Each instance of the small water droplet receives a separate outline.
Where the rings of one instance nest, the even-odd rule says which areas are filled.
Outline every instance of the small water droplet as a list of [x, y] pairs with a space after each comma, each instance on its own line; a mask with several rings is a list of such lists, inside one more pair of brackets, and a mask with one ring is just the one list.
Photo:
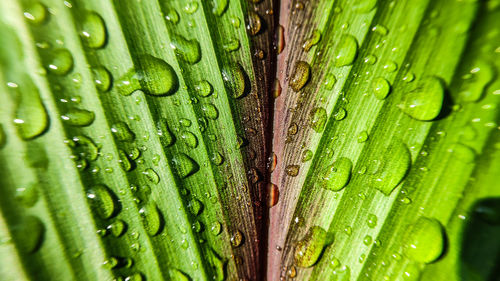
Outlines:
[[450, 154], [451, 153], [454, 158], [459, 160], [465, 163], [473, 163], [476, 157], [476, 154], [474, 150], [470, 147], [466, 145], [459, 143], [455, 143], [450, 146], [447, 150]]
[[248, 12], [247, 20], [247, 24], [246, 28], [249, 34], [253, 36], [258, 34], [261, 29], [262, 25], [261, 19], [259, 15], [255, 12], [251, 11]]
[[182, 36], [177, 34], [172, 34], [171, 37], [170, 47], [173, 49], [177, 56], [178, 56], [183, 60], [191, 64], [197, 63], [201, 58], [201, 51], [199, 43], [196, 39], [189, 40]]
[[185, 154], [184, 153], [180, 153], [176, 155], [175, 155], [172, 161], [173, 164], [177, 173], [181, 178], [185, 178], [195, 173], [199, 170], [199, 165], [191, 158]]
[[122, 220], [119, 219], [112, 223], [113, 224], [108, 225], [106, 229], [109, 230], [114, 237], [118, 237], [122, 236], [125, 232], [127, 227], [126, 223]]
[[102, 185], [96, 185], [90, 188], [87, 192], [87, 197], [93, 208], [101, 218], [106, 219], [113, 217], [117, 213], [119, 208], [119, 204], [116, 196], [107, 186], [100, 184]]
[[12, 228], [13, 235], [18, 242], [17, 244], [22, 252], [29, 253], [33, 253], [37, 251], [41, 246], [43, 242], [44, 238], [45, 231], [45, 227], [42, 221], [38, 217], [29, 215], [23, 218], [19, 221], [16, 221]]
[[236, 248], [237, 247], [241, 246], [244, 241], [244, 237], [243, 233], [239, 230], [236, 230], [231, 236], [230, 241], [232, 246]]
[[301, 160], [302, 162], [306, 162], [312, 159], [312, 158], [314, 154], [311, 150], [307, 149], [303, 151]]
[[383, 156], [382, 167], [378, 168], [372, 177], [372, 185], [386, 195], [389, 195], [404, 178], [408, 172], [411, 162], [411, 158], [410, 153], [406, 145], [402, 141], [395, 140], [386, 148]]
[[377, 5], [377, 0], [357, 0], [359, 1], [354, 1], [354, 6], [352, 7], [353, 11], [357, 12], [358, 13], [367, 13], [374, 9]]
[[368, 133], [365, 131], [363, 131], [359, 133], [357, 138], [357, 142], [359, 143], [363, 143], [367, 141], [369, 136], [368, 137]]
[[95, 84], [97, 89], [101, 92], [106, 92], [110, 89], [112, 81], [112, 77], [109, 71], [103, 66], [92, 67], [92, 72], [94, 79]]
[[180, 139], [190, 148], [196, 148], [198, 145], [198, 140], [196, 136], [191, 132], [187, 131], [183, 131], [180, 135]]
[[151, 183], [158, 184], [160, 180], [160, 178], [158, 174], [152, 169], [151, 168], [147, 168], [141, 173], [144, 174]]
[[27, 207], [31, 207], [35, 205], [38, 201], [39, 195], [38, 185], [34, 183], [30, 184], [25, 187], [17, 188], [16, 191], [15, 196], [16, 200], [20, 202], [23, 206]]
[[382, 100], [386, 98], [388, 95], [390, 91], [391, 87], [388, 81], [382, 77], [378, 77], [372, 81], [372, 87], [374, 95], [378, 100]]
[[140, 208], [139, 212], [142, 218], [143, 224], [146, 231], [150, 236], [154, 236], [160, 233], [162, 229], [164, 223], [163, 221], [163, 217], [155, 203], [150, 203]]
[[239, 98], [245, 95], [250, 92], [250, 87], [247, 76], [241, 65], [239, 63], [228, 65], [222, 68], [222, 76], [226, 87], [230, 94], [234, 98]]
[[199, 6], [197, 2], [191, 1], [193, 2], [189, 2], [183, 7], [183, 11], [188, 14], [192, 14], [196, 12], [198, 10], [198, 6]]
[[214, 104], [203, 104], [201, 107], [201, 108], [203, 112], [204, 116], [210, 119], [215, 120], [218, 118], [218, 111]]
[[332, 90], [337, 81], [335, 75], [331, 74], [327, 74], [325, 78], [324, 84], [326, 89], [328, 90]]
[[24, 14], [25, 18], [29, 20], [30, 22], [35, 24], [39, 24], [43, 23], [47, 19], [48, 13], [47, 9], [45, 5], [37, 1], [31, 1], [31, 3], [27, 2], [30, 4], [25, 8]]
[[321, 176], [320, 182], [320, 186], [326, 189], [334, 191], [339, 191], [345, 187], [348, 183], [350, 179], [352, 171], [352, 161], [345, 157], [340, 157], [331, 165], [327, 167], [323, 174]]
[[486, 87], [493, 79], [495, 75], [494, 69], [491, 63], [482, 60], [478, 60], [480, 61], [475, 62], [470, 70], [467, 74], [462, 77], [463, 81], [460, 90], [459, 95], [461, 99], [465, 102], [475, 102], [479, 100], [482, 96]]
[[310, 67], [308, 63], [304, 61], [298, 61], [295, 65], [293, 74], [291, 75], [289, 84], [292, 89], [296, 92], [300, 91], [306, 84], [309, 80], [310, 76]]
[[217, 16], [221, 16], [226, 10], [228, 6], [229, 0], [212, 0], [211, 2], [213, 6], [212, 11], [212, 13], [216, 15]]
[[92, 124], [95, 118], [95, 116], [94, 112], [83, 109], [71, 108], [63, 115], [61, 117], [64, 123], [65, 123], [72, 126], [88, 126]]
[[312, 33], [311, 37], [306, 40], [303, 45], [303, 49], [307, 52], [314, 46], [318, 44], [321, 38], [321, 34], [319, 30], [313, 30]]
[[43, 58], [45, 62], [45, 66], [47, 70], [51, 73], [58, 75], [65, 75], [70, 72], [73, 68], [73, 57], [70, 52], [66, 49], [60, 48], [47, 53]]
[[287, 167], [286, 165], [285, 171], [288, 176], [294, 177], [298, 175], [300, 168], [300, 166], [298, 165], [288, 165]]
[[115, 137], [118, 141], [126, 142], [130, 142], [134, 141], [135, 137], [135, 135], [131, 130], [128, 125], [124, 122], [118, 122], [114, 124], [113, 124], [111, 128], [111, 131]]

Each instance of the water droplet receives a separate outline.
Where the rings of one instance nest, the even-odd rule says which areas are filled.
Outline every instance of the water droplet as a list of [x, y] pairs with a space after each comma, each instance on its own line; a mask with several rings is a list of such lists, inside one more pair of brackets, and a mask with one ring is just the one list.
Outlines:
[[397, 70], [398, 66], [395, 62], [391, 61], [388, 62], [383, 66], [384, 70], [385, 70], [390, 73], [391, 73]]
[[411, 158], [410, 153], [406, 145], [400, 141], [396, 140], [391, 142], [385, 150], [383, 157], [382, 166], [374, 174], [372, 178], [372, 185], [386, 195], [389, 195], [398, 184], [403, 180], [406, 175], [411, 163]]
[[238, 50], [240, 47], [240, 41], [237, 39], [232, 39], [228, 41], [223, 45], [223, 49], [228, 52], [230, 52]]
[[378, 33], [383, 36], [387, 35], [388, 34], [388, 30], [385, 26], [378, 24], [376, 25], [372, 28], [372, 31]]
[[109, 71], [103, 66], [99, 66], [92, 68], [92, 72], [97, 90], [101, 92], [105, 92], [109, 90], [111, 86], [112, 81], [112, 77]]
[[112, 223], [113, 224], [108, 225], [106, 229], [109, 230], [114, 237], [118, 237], [122, 236], [125, 232], [127, 227], [126, 223], [122, 220], [119, 219]]
[[216, 221], [214, 221], [211, 225], [210, 229], [212, 233], [212, 234], [217, 235], [219, 235], [220, 234], [222, 230], [222, 226], [220, 222]]
[[322, 175], [320, 182], [321, 187], [330, 190], [335, 191], [339, 191], [345, 187], [348, 183], [350, 179], [352, 171], [352, 167], [353, 165], [351, 160], [344, 157], [340, 157], [331, 165], [326, 168], [326, 171]]
[[369, 214], [367, 218], [367, 225], [371, 228], [375, 228], [377, 224], [378, 219], [376, 215], [373, 214]]
[[185, 13], [190, 14], [191, 14], [195, 13], [198, 9], [198, 3], [193, 1], [194, 2], [190, 2], [186, 3], [186, 4], [183, 9]]
[[202, 210], [203, 206], [203, 205], [199, 199], [193, 198], [188, 203], [188, 208], [191, 213], [196, 216], [200, 214]]
[[180, 178], [185, 178], [195, 173], [199, 170], [199, 165], [191, 158], [185, 154], [183, 153], [178, 153], [172, 160], [173, 164]]
[[258, 34], [261, 29], [262, 25], [260, 16], [256, 13], [252, 11], [249, 11], [248, 13], [247, 20], [247, 24], [246, 28], [249, 34], [253, 36]]
[[94, 12], [87, 12], [84, 16], [83, 20], [81, 33], [85, 43], [88, 47], [93, 48], [100, 48], [104, 46], [106, 42], [107, 38], [107, 34], [106, 27], [104, 21], [100, 15]]
[[288, 176], [294, 177], [298, 175], [300, 169], [299, 165], [288, 165], [287, 167], [286, 165], [285, 171]]
[[291, 88], [296, 92], [300, 91], [306, 84], [309, 80], [310, 76], [310, 67], [308, 63], [304, 61], [298, 61], [295, 65], [293, 74], [290, 78], [290, 82], [289, 83]]
[[306, 162], [312, 159], [312, 158], [314, 154], [311, 150], [307, 149], [305, 150], [304, 150], [302, 154], [302, 158], [301, 160], [302, 162]]
[[87, 196], [93, 208], [101, 218], [106, 219], [113, 217], [117, 213], [119, 208], [119, 204], [116, 196], [107, 186], [100, 184], [101, 185], [96, 185], [91, 188], [87, 191]]
[[159, 175], [152, 169], [151, 168], [147, 168], [141, 173], [144, 174], [151, 183], [159, 184], [160, 179]]
[[404, 254], [410, 259], [417, 262], [426, 263], [430, 263], [438, 259], [442, 255], [444, 247], [444, 233], [440, 222], [433, 218], [419, 217], [415, 223], [411, 225], [406, 237], [404, 247]]
[[354, 61], [356, 57], [358, 49], [358, 45], [357, 41], [355, 37], [351, 35], [342, 35], [338, 44], [336, 47], [334, 54], [335, 60], [335, 67], [339, 67], [351, 65]]
[[208, 261], [214, 273], [212, 277], [212, 280], [217, 281], [224, 281], [225, 279], [224, 261], [218, 256], [214, 250], [210, 249], [208, 252]]
[[453, 157], [465, 163], [473, 163], [476, 157], [476, 154], [474, 150], [470, 147], [466, 145], [459, 143], [455, 143], [450, 146], [447, 151], [452, 154]]
[[307, 52], [309, 52], [310, 49], [317, 44], [318, 44], [321, 38], [321, 34], [319, 30], [313, 30], [312, 33], [311, 37], [305, 41], [302, 47]]
[[167, 120], [162, 118], [157, 122], [157, 134], [160, 136], [160, 140], [163, 146], [167, 147], [172, 145], [175, 141], [175, 137], [168, 127]]
[[41, 3], [37, 1], [31, 1], [24, 11], [24, 15], [26, 19], [35, 24], [40, 24], [44, 22], [47, 18], [48, 13], [47, 10], [46, 6]]
[[459, 95], [461, 99], [465, 102], [475, 102], [479, 100], [482, 96], [486, 87], [493, 79], [495, 75], [492, 64], [482, 60], [478, 60], [473, 66], [471, 70], [467, 74], [462, 77], [463, 81], [460, 90]]
[[182, 36], [177, 34], [172, 34], [171, 37], [170, 47], [173, 49], [177, 56], [178, 56], [183, 60], [191, 64], [197, 63], [201, 58], [201, 51], [199, 43], [196, 39], [189, 40]]
[[145, 206], [142, 207], [139, 211], [140, 215], [141, 215], [144, 227], [146, 231], [150, 236], [154, 236], [160, 233], [162, 229], [163, 225], [163, 217], [158, 208], [154, 203], [150, 203]]
[[[179, 21], [179, 15], [176, 10], [168, 7], [167, 7], [163, 10], [166, 10], [165, 14], [164, 12], [165, 18], [166, 20], [174, 24], [177, 24]], [[162, 2], [162, 4], [165, 3], [167, 2]]]
[[335, 75], [331, 74], [327, 74], [325, 78], [325, 80], [324, 84], [326, 89], [328, 90], [332, 90], [337, 81]]
[[334, 115], [335, 120], [339, 121], [343, 120], [346, 116], [347, 115], [347, 111], [343, 108], [339, 108], [335, 114]]
[[67, 144], [75, 150], [79, 157], [81, 157], [90, 161], [92, 161], [96, 160], [99, 154], [99, 149], [92, 139], [88, 137], [81, 135], [80, 136], [76, 136], [72, 138], [72, 140], [67, 142]]
[[363, 240], [363, 244], [367, 246], [369, 246], [372, 242], [373, 241], [371, 236], [370, 235], [366, 235]]
[[441, 111], [444, 97], [444, 90], [442, 82], [437, 78], [433, 77], [429, 77], [420, 82], [416, 89], [404, 95], [401, 102], [398, 106], [402, 111], [411, 117], [418, 120], [427, 121], [431, 120], [437, 117]]
[[58, 75], [64, 75], [68, 73], [72, 70], [74, 62], [73, 63], [73, 58], [70, 52], [66, 49], [60, 48], [62, 49], [56, 49], [49, 53], [43, 57], [45, 62], [46, 68], [49, 72]]
[[35, 205], [37, 202], [39, 197], [39, 193], [37, 184], [31, 183], [33, 184], [30, 184], [25, 187], [17, 188], [16, 191], [15, 196], [16, 200], [20, 202], [23, 206], [27, 207], [31, 207]]
[[225, 85], [227, 89], [234, 98], [239, 98], [247, 94], [250, 90], [247, 76], [242, 67], [242, 66], [238, 63], [223, 67], [222, 71], [222, 75]]
[[279, 80], [280, 79], [275, 79], [274, 83], [273, 92], [273, 96], [274, 98], [278, 98], [281, 94], [282, 90], [281, 84]]
[[226, 11], [229, 1], [230, 0], [212, 0], [213, 10], [212, 8], [212, 13], [216, 15], [216, 16], [220, 16]]
[[194, 87], [198, 95], [202, 97], [206, 97], [210, 96], [213, 92], [213, 88], [211, 84], [207, 81], [205, 80], [201, 80]]
[[114, 124], [113, 124], [111, 128], [111, 131], [115, 137], [118, 141], [126, 142], [130, 142], [134, 141], [135, 137], [135, 135], [130, 129], [128, 125], [124, 122], [118, 122]]
[[279, 25], [279, 26], [276, 33], [276, 43], [277, 54], [280, 54], [283, 50], [285, 46], [285, 42], [284, 27], [281, 25]]
[[215, 120], [218, 118], [218, 111], [214, 104], [203, 104], [201, 107], [201, 108], [203, 112], [204, 116], [210, 119]]
[[357, 138], [357, 142], [360, 143], [366, 142], [368, 139], [368, 133], [365, 131], [363, 131], [359, 133]]
[[149, 55], [140, 55], [138, 63], [138, 68], [137, 72], [132, 69], [128, 71], [125, 75], [118, 80], [117, 87], [122, 95], [129, 95], [133, 92], [140, 89], [151, 95], [157, 96], [170, 95], [176, 92], [178, 88], [178, 78], [173, 68], [163, 60]]
[[318, 226], [313, 226], [309, 228], [307, 233], [302, 240], [298, 241], [294, 251], [294, 259], [297, 266], [306, 268], [314, 265], [318, 260], [323, 251], [324, 247], [329, 244], [333, 241], [333, 235], [329, 234], [322, 228]]
[[192, 133], [188, 131], [185, 131], [181, 133], [180, 137], [188, 147], [192, 148], [196, 148], [198, 145], [198, 140], [196, 136]]
[[374, 95], [378, 100], [382, 100], [386, 98], [388, 95], [390, 91], [391, 87], [388, 81], [382, 77], [378, 77], [372, 81], [372, 87]]
[[377, 61], [377, 57], [371, 54], [367, 55], [364, 59], [364, 62], [370, 65], [372, 65], [376, 63]]
[[230, 241], [232, 246], [236, 248], [237, 247], [241, 246], [244, 241], [244, 237], [243, 233], [239, 230], [236, 230], [231, 236]]
[[4, 147], [7, 141], [7, 138], [2, 124], [0, 124], [0, 149]]
[[45, 227], [42, 221], [38, 217], [30, 215], [21, 219], [22, 220], [16, 222], [12, 228], [13, 236], [14, 236], [21, 251], [27, 253], [31, 253], [35, 252], [39, 249], [42, 244], [44, 237], [45, 231]]
[[94, 112], [83, 109], [71, 108], [63, 115], [61, 117], [64, 123], [65, 123], [72, 126], [88, 126], [94, 122], [95, 116]]
[[181, 118], [180, 120], [179, 118], [179, 123], [182, 127], [186, 127], [186, 128], [191, 126], [192, 124], [191, 120], [185, 118]]
[[[125, 278], [124, 281], [143, 281], [145, 280], [142, 274], [140, 273], [134, 273], [130, 275]], [[179, 279], [174, 279], [177, 280]], [[181, 278], [180, 280], [182, 280]]]
[[220, 166], [224, 162], [224, 158], [220, 152], [214, 152], [211, 158], [212, 162], [216, 165]]
[[377, 0], [357, 0], [359, 1], [354, 1], [354, 6], [352, 7], [353, 11], [357, 12], [358, 13], [367, 13], [374, 9], [375, 8], [377, 4]]
[[32, 81], [31, 79], [26, 76], [21, 86], [17, 86], [17, 84], [10, 84], [13, 91], [15, 91], [19, 99], [16, 105], [15, 117], [14, 122], [17, 128], [18, 133], [22, 139], [27, 140], [32, 139], [39, 136], [47, 130], [49, 123], [49, 117], [40, 97], [38, 89]]
[[279, 191], [278, 186], [272, 183], [269, 183], [267, 186], [267, 193], [268, 197], [267, 204], [268, 207], [272, 207], [276, 205], [279, 199]]
[[297, 274], [297, 272], [296, 267], [292, 265], [293, 266], [290, 266], [287, 272], [288, 277], [293, 278], [295, 278]]

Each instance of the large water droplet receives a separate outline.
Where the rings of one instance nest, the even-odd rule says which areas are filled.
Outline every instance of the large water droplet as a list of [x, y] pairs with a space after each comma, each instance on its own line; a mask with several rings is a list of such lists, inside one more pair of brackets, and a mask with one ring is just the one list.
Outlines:
[[112, 217], [117, 214], [119, 208], [119, 204], [116, 196], [107, 186], [100, 184], [102, 185], [96, 185], [87, 191], [87, 197], [91, 203], [93, 208], [102, 219], [108, 219]]
[[95, 84], [97, 89], [102, 92], [105, 92], [109, 90], [111, 86], [112, 81], [112, 77], [110, 73], [105, 67], [101, 66], [97, 66], [97, 67], [92, 68], [92, 72], [94, 79]]
[[289, 84], [292, 89], [296, 92], [300, 91], [306, 84], [309, 80], [310, 76], [310, 67], [308, 63], [304, 61], [298, 61], [295, 65], [293, 74], [291, 75]]
[[350, 179], [352, 171], [352, 167], [353, 165], [350, 159], [344, 157], [340, 157], [331, 165], [327, 167], [320, 180], [320, 186], [326, 189], [334, 191], [338, 191], [344, 188], [348, 183]]
[[313, 130], [319, 133], [321, 133], [324, 129], [326, 125], [327, 119], [327, 113], [325, 109], [321, 107], [317, 107], [312, 110], [310, 118], [310, 125]]
[[222, 70], [222, 76], [226, 87], [230, 93], [234, 98], [239, 98], [245, 95], [250, 92], [250, 87], [247, 76], [240, 64], [236, 63], [228, 66], [224, 66]]
[[342, 35], [338, 44], [336, 47], [334, 54], [335, 60], [335, 66], [340, 67], [350, 65], [353, 63], [356, 57], [358, 49], [358, 45], [357, 41], [355, 37], [351, 35]]
[[180, 137], [189, 148], [196, 148], [198, 145], [198, 140], [196, 136], [196, 135], [191, 132], [187, 131], [185, 131], [181, 133]]
[[133, 92], [140, 89], [151, 95], [157, 96], [170, 95], [176, 92], [178, 88], [178, 78], [173, 68], [163, 60], [149, 55], [143, 55], [139, 57], [137, 72], [130, 70], [122, 77], [118, 80], [117, 85], [121, 94], [124, 95], [129, 95]]
[[428, 77], [420, 82], [416, 89], [404, 95], [401, 102], [398, 106], [402, 111], [414, 119], [426, 121], [436, 118], [440, 112], [443, 104], [444, 94], [444, 90], [442, 82], [437, 77]]
[[411, 225], [405, 240], [404, 249], [405, 255], [410, 259], [417, 262], [426, 263], [430, 263], [438, 259], [442, 255], [445, 242], [443, 229], [440, 222], [433, 218], [419, 217], [415, 223]]
[[272, 183], [269, 183], [267, 186], [267, 197], [268, 195], [267, 205], [268, 207], [272, 207], [276, 205], [279, 199], [279, 190], [277, 185]]
[[16, 223], [12, 228], [13, 234], [18, 242], [18, 245], [21, 251], [27, 253], [32, 253], [37, 251], [40, 247], [44, 239], [45, 227], [42, 221], [37, 217], [32, 215], [25, 217]]
[[381, 165], [372, 178], [372, 185], [386, 195], [389, 195], [398, 184], [403, 180], [406, 175], [411, 163], [411, 155], [406, 145], [402, 141], [395, 140], [389, 144], [385, 151]]
[[183, 60], [191, 64], [198, 62], [201, 58], [201, 51], [199, 43], [196, 39], [189, 40], [182, 36], [176, 34], [172, 34], [171, 37], [170, 47], [173, 49], [177, 56], [178, 56]]
[[68, 73], [72, 70], [73, 66], [73, 58], [70, 52], [66, 49], [60, 48], [62, 49], [56, 49], [49, 53], [45, 56], [43, 56], [45, 63], [46, 69], [51, 73], [58, 75], [64, 75]]
[[9, 83], [11, 89], [15, 90], [18, 100], [16, 107], [14, 122], [17, 128], [17, 130], [21, 138], [27, 140], [32, 139], [42, 134], [48, 128], [49, 122], [49, 117], [40, 97], [38, 89], [29, 77], [25, 76], [23, 80], [23, 84], [19, 87], [17, 84]]
[[463, 82], [460, 88], [459, 94], [461, 99], [466, 102], [473, 102], [478, 101], [482, 96], [485, 88], [493, 79], [495, 74], [491, 63], [481, 60], [480, 60], [474, 64], [471, 70], [467, 74], [463, 76]]
[[150, 236], [154, 236], [160, 233], [162, 229], [164, 223], [163, 221], [163, 217], [158, 208], [154, 203], [150, 203], [142, 207], [139, 211], [140, 215], [141, 215], [144, 227], [146, 231]]
[[107, 38], [107, 34], [106, 27], [104, 21], [100, 15], [95, 12], [87, 12], [83, 18], [82, 29], [81, 31], [82, 37], [86, 45], [91, 48], [100, 48], [104, 46], [106, 42]]
[[83, 109], [71, 108], [63, 115], [61, 117], [64, 122], [65, 123], [72, 126], [88, 126], [94, 122], [95, 116], [94, 112]]
[[172, 161], [175, 168], [179, 177], [184, 178], [185, 178], [195, 173], [199, 170], [199, 165], [191, 158], [185, 154], [184, 153], [180, 153], [173, 157]]
[[322, 228], [318, 226], [313, 226], [309, 228], [307, 233], [302, 240], [298, 241], [294, 252], [294, 256], [295, 264], [300, 267], [310, 267], [314, 265], [318, 260], [323, 251], [324, 247], [332, 242], [333, 242], [333, 235], [329, 234]]
[[259, 15], [255, 12], [251, 11], [248, 12], [247, 21], [247, 25], [246, 27], [249, 34], [253, 36], [258, 34], [261, 29], [262, 25], [261, 19]]

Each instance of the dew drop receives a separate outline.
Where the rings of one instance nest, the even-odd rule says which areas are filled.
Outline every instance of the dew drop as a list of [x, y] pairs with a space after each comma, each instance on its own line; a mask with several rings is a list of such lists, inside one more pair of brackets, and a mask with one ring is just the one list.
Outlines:
[[403, 142], [394, 139], [385, 150], [381, 166], [372, 177], [372, 185], [383, 193], [388, 196], [405, 177], [409, 169], [411, 161], [410, 153], [407, 147]]
[[299, 165], [288, 165], [287, 167], [286, 165], [285, 171], [288, 176], [294, 177], [298, 175], [300, 169]]
[[230, 39], [230, 40], [226, 42], [223, 46], [223, 49], [228, 52], [232, 52], [238, 50], [240, 47], [240, 41], [237, 39]]
[[220, 166], [224, 162], [224, 158], [220, 152], [214, 152], [211, 158], [212, 162], [216, 165]]
[[186, 4], [183, 9], [185, 13], [189, 14], [193, 14], [194, 13], [198, 10], [198, 6], [199, 6], [197, 2], [192, 1], [187, 3]]
[[321, 34], [319, 30], [313, 30], [312, 33], [311, 37], [305, 41], [302, 47], [307, 52], [314, 46], [318, 44], [321, 38]]
[[18, 133], [22, 139], [29, 140], [38, 137], [47, 130], [49, 123], [49, 117], [40, 97], [38, 89], [32, 81], [31, 79], [26, 76], [21, 86], [16, 85], [18, 84], [9, 83], [10, 87], [18, 95], [18, 101], [16, 106], [14, 122], [16, 126]]
[[437, 78], [433, 77], [429, 77], [420, 82], [416, 89], [404, 95], [398, 107], [405, 113], [411, 117], [418, 120], [427, 121], [434, 119], [440, 114], [443, 103], [444, 95], [444, 90], [442, 82]]
[[372, 214], [369, 214], [367, 220], [367, 225], [371, 228], [375, 228], [377, 224], [378, 219], [376, 215]]
[[37, 217], [32, 215], [23, 218], [15, 224], [12, 228], [13, 235], [18, 242], [17, 244], [22, 252], [29, 253], [33, 253], [37, 251], [43, 243], [45, 231], [45, 227], [42, 221]]
[[187, 131], [183, 131], [180, 136], [180, 139], [190, 148], [196, 148], [198, 145], [198, 140], [196, 136], [191, 132]]
[[351, 160], [344, 157], [339, 157], [332, 165], [328, 166], [322, 175], [320, 181], [320, 186], [326, 189], [333, 191], [339, 191], [343, 189], [348, 183], [350, 179], [352, 171], [352, 167], [353, 165]]
[[104, 21], [100, 15], [94, 12], [87, 12], [84, 16], [82, 26], [81, 34], [84, 41], [87, 46], [95, 49], [103, 47], [105, 45], [107, 38], [107, 34], [106, 27]]
[[359, 143], [363, 143], [367, 141], [369, 136], [368, 137], [368, 133], [365, 131], [363, 131], [359, 133], [357, 137], [357, 142]]
[[103, 66], [99, 66], [92, 68], [92, 73], [94, 78], [94, 82], [98, 91], [102, 92], [106, 92], [110, 89], [112, 81], [112, 77], [109, 71]]
[[338, 121], [339, 121], [343, 120], [346, 116], [347, 115], [347, 111], [343, 108], [339, 108], [335, 114], [334, 115], [334, 119]]
[[132, 69], [127, 72], [124, 76], [119, 79], [116, 85], [122, 95], [129, 95], [133, 92], [140, 89], [151, 95], [156, 96], [170, 95], [175, 93], [178, 88], [178, 78], [173, 68], [163, 60], [149, 55], [140, 55], [138, 63], [138, 68], [137, 72]]
[[382, 77], [378, 77], [372, 81], [372, 87], [374, 96], [379, 100], [381, 100], [385, 99], [388, 95], [390, 91], [391, 87], [388, 81]]
[[239, 98], [244, 96], [250, 91], [250, 87], [248, 81], [247, 83], [248, 78], [245, 72], [242, 67], [239, 63], [234, 63], [236, 64], [226, 65], [222, 70], [222, 75], [225, 85], [227, 89], [230, 93], [233, 98]]
[[173, 49], [177, 56], [181, 58], [182, 60], [187, 62], [191, 64], [197, 63], [201, 58], [201, 51], [199, 43], [196, 39], [189, 40], [182, 36], [177, 34], [172, 34], [171, 37], [170, 47]]
[[210, 96], [213, 92], [213, 88], [211, 84], [207, 81], [206, 80], [202, 80], [197, 83], [196, 84], [194, 88], [197, 93], [200, 97], [206, 97]]
[[140, 208], [139, 213], [141, 216], [144, 227], [146, 231], [150, 236], [154, 236], [160, 233], [162, 229], [163, 225], [163, 217], [158, 208], [154, 203], [150, 203]]
[[128, 125], [124, 122], [118, 122], [114, 124], [113, 124], [111, 128], [111, 131], [117, 140], [123, 142], [130, 142], [134, 141], [135, 137], [135, 135], [131, 130]]
[[298, 61], [295, 65], [293, 74], [291, 75], [289, 84], [292, 89], [296, 92], [300, 91], [306, 84], [309, 80], [310, 76], [310, 67], [308, 63], [304, 61]]
[[276, 43], [277, 54], [280, 54], [283, 50], [285, 46], [285, 37], [284, 32], [285, 34], [284, 27], [281, 25], [279, 25], [279, 26], [276, 33]]
[[213, 235], [218, 235], [220, 234], [222, 230], [222, 226], [220, 222], [216, 221], [214, 221], [211, 225], [210, 230]]
[[273, 96], [275, 99], [277, 98], [281, 95], [282, 89], [281, 84], [279, 80], [280, 79], [275, 79], [273, 89]]
[[221, 16], [226, 10], [228, 6], [229, 0], [212, 0], [213, 10], [212, 8], [212, 13], [216, 15], [217, 16]]
[[375, 8], [377, 4], [377, 0], [356, 0], [358, 1], [354, 1], [354, 6], [352, 7], [353, 11], [357, 12], [358, 13], [367, 13], [374, 9]]
[[218, 118], [218, 111], [214, 104], [203, 104], [201, 107], [204, 116], [210, 119], [215, 120]]
[[180, 153], [175, 156], [174, 157], [172, 161], [174, 166], [177, 173], [181, 178], [185, 178], [196, 173], [199, 169], [199, 165], [191, 158], [185, 154], [184, 153]]
[[73, 63], [73, 58], [70, 52], [66, 49], [60, 48], [61, 49], [56, 49], [49, 53], [43, 57], [44, 59], [47, 71], [56, 75], [64, 75], [68, 73], [72, 70], [74, 62]]
[[329, 234], [322, 228], [318, 226], [311, 226], [306, 235], [299, 241], [298, 241], [294, 251], [294, 259], [297, 266], [305, 268], [313, 266], [318, 260], [323, 251], [324, 247], [329, 244], [333, 241], [333, 235]]
[[63, 115], [61, 117], [64, 123], [65, 123], [72, 126], [88, 126], [92, 124], [95, 118], [95, 116], [94, 112], [83, 109], [71, 108]]
[[473, 163], [476, 157], [476, 154], [474, 150], [470, 147], [466, 145], [459, 143], [455, 143], [450, 146], [447, 150], [450, 154], [451, 153], [454, 158], [459, 160], [465, 163]]
[[35, 205], [37, 203], [39, 196], [39, 192], [37, 184], [33, 183], [31, 184], [30, 184], [25, 187], [17, 188], [16, 191], [15, 196], [16, 200], [20, 202], [23, 206], [27, 207], [31, 207]]
[[302, 162], [306, 162], [312, 159], [312, 158], [314, 154], [311, 150], [307, 149], [303, 151], [301, 160]]
[[463, 81], [460, 90], [459, 95], [464, 102], [475, 102], [479, 100], [482, 96], [486, 87], [493, 79], [495, 75], [494, 70], [491, 64], [482, 60], [480, 60], [474, 64], [472, 68], [467, 74], [462, 77]]
[[117, 212], [119, 208], [119, 204], [116, 196], [107, 186], [100, 184], [102, 185], [96, 185], [91, 188], [87, 191], [87, 197], [93, 208], [102, 219], [108, 219], [114, 216]]
[[147, 168], [141, 173], [144, 174], [151, 183], [158, 184], [160, 180], [160, 178], [158, 174], [152, 169], [151, 168]]
[[259, 15], [255, 12], [251, 11], [249, 11], [247, 18], [247, 24], [246, 28], [249, 34], [253, 36], [258, 34], [261, 29], [262, 25], [261, 19]]
[[119, 219], [107, 226], [107, 230], [109, 230], [114, 237], [118, 237], [122, 236], [125, 232], [127, 227], [126, 223], [122, 220]]
[[351, 35], [342, 35], [338, 44], [336, 47], [334, 54], [335, 60], [335, 67], [339, 67], [351, 65], [354, 61], [356, 57], [358, 49], [358, 45], [357, 41], [355, 37]]
[[327, 74], [325, 78], [324, 84], [326, 89], [328, 90], [332, 90], [337, 81], [335, 75], [331, 74]]
[[267, 205], [268, 207], [272, 207], [276, 205], [278, 203], [279, 197], [279, 190], [276, 184], [270, 183], [267, 186], [267, 197], [268, 195]]
[[24, 12], [24, 15], [26, 19], [35, 24], [40, 24], [44, 22], [47, 19], [48, 13], [46, 6], [41, 3], [37, 1], [32, 1], [26, 8]]
[[426, 263], [430, 263], [438, 259], [442, 255], [444, 248], [444, 232], [441, 223], [437, 220], [433, 218], [419, 217], [415, 223], [410, 226], [404, 245], [404, 254], [410, 259], [417, 262]]
[[383, 66], [384, 70], [390, 73], [391, 73], [397, 70], [398, 66], [395, 62], [391, 61], [388, 62]]
[[232, 247], [236, 247], [234, 248], [241, 246], [244, 241], [244, 237], [243, 233], [240, 230], [236, 230], [231, 236], [230, 240]]

